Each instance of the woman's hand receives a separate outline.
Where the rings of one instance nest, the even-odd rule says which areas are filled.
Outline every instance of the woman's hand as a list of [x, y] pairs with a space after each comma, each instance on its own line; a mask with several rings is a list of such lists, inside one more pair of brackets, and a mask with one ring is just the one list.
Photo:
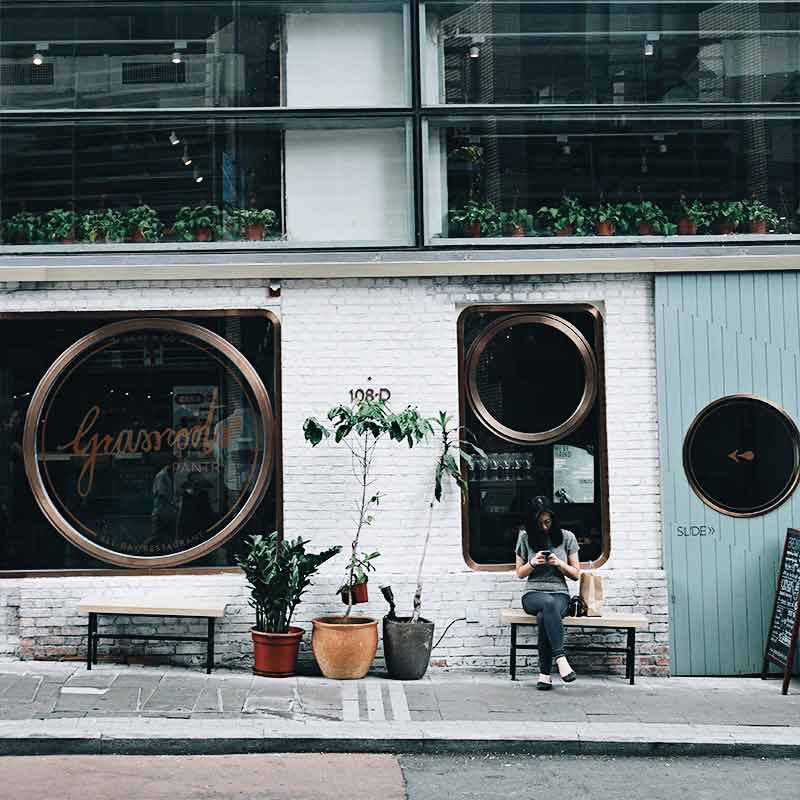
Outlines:
[[555, 554], [551, 553], [545, 563], [552, 566], [562, 569], [563, 566], [567, 566], [565, 562], [558, 558]]
[[[542, 551], [538, 551], [529, 561], [530, 566], [536, 566], [543, 565], [548, 563]], [[552, 553], [551, 556], [552, 559]]]

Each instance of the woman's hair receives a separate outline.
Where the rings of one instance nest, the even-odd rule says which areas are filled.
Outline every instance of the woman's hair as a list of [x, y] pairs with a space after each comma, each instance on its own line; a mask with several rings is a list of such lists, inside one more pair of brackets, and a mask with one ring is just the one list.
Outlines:
[[[530, 549], [534, 551], [544, 550], [553, 547], [557, 547], [563, 542], [563, 533], [555, 513], [549, 506], [532, 503], [528, 508], [525, 525]], [[552, 522], [549, 531], [542, 531], [539, 526], [539, 518], [546, 513], [551, 516]]]

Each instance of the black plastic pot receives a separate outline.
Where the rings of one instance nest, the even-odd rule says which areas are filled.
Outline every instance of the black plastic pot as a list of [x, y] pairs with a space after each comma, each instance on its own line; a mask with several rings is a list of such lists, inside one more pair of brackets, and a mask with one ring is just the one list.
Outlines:
[[434, 623], [422, 618], [416, 623], [411, 623], [409, 617], [391, 618], [387, 616], [383, 618], [383, 644], [385, 661], [390, 678], [401, 680], [416, 680], [423, 677], [428, 668], [433, 641]]

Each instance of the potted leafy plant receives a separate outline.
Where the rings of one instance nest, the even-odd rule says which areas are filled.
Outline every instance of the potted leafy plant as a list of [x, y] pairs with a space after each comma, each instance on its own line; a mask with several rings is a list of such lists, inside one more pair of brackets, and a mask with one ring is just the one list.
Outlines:
[[515, 237], [524, 237], [527, 231], [531, 230], [534, 225], [534, 220], [532, 215], [528, 213], [527, 209], [514, 209], [508, 212], [501, 212], [500, 217], [500, 222], [504, 229], [510, 229], [511, 235]]
[[32, 242], [39, 238], [41, 230], [42, 223], [40, 218], [26, 211], [20, 211], [3, 222], [3, 237], [5, 242], [16, 244], [24, 244]]
[[208, 242], [221, 237], [223, 229], [222, 220], [222, 211], [215, 205], [206, 205], [195, 207], [183, 207], [177, 212], [174, 227], [175, 233], [185, 241]]
[[579, 199], [564, 195], [557, 206], [543, 206], [536, 212], [544, 227], [551, 231], [555, 236], [562, 236], [583, 235], [588, 221], [588, 212]]
[[141, 205], [130, 209], [125, 214], [125, 220], [126, 234], [130, 241], [137, 243], [146, 242], [155, 242], [159, 240], [163, 229], [163, 225], [156, 211], [148, 205]]
[[43, 222], [44, 235], [46, 240], [60, 242], [65, 244], [69, 244], [74, 242], [76, 238], [76, 231], [78, 224], [78, 218], [74, 211], [67, 209], [57, 208], [49, 211], [45, 214]]
[[[345, 586], [353, 586], [358, 559], [358, 550], [361, 533], [365, 527], [371, 525], [374, 517], [373, 511], [380, 503], [380, 493], [373, 490], [372, 465], [377, 446], [385, 439], [397, 442], [405, 442], [411, 447], [425, 438], [430, 431], [430, 423], [420, 415], [415, 408], [409, 407], [398, 413], [392, 413], [383, 400], [370, 400], [364, 399], [351, 406], [339, 405], [329, 409], [327, 416], [330, 427], [309, 416], [303, 424], [304, 437], [313, 447], [332, 435], [335, 443], [343, 445], [350, 451], [354, 474], [358, 481], [357, 523], [347, 567], [348, 575]], [[351, 616], [352, 598], [351, 592], [346, 614], [323, 617], [313, 620], [312, 650], [325, 677], [342, 679], [364, 677], [374, 658], [378, 644], [377, 620], [369, 617]]]
[[299, 644], [304, 632], [301, 628], [291, 625], [293, 614], [305, 590], [311, 583], [310, 579], [320, 566], [339, 552], [341, 548], [336, 546], [317, 554], [306, 552], [305, 546], [308, 542], [299, 537], [294, 540], [283, 541], [276, 530], [267, 535], [257, 534], [246, 538], [247, 549], [242, 557], [237, 557], [237, 563], [244, 572], [251, 593], [250, 602], [256, 613], [256, 624], [251, 630], [254, 647], [254, 672], [260, 675], [283, 677], [294, 674], [296, 665]]
[[346, 582], [336, 592], [341, 595], [342, 601], [345, 605], [363, 603], [368, 602], [368, 572], [376, 570], [373, 561], [380, 556], [379, 552], [375, 551], [371, 553], [364, 553], [354, 558], [354, 567], [352, 583]]
[[739, 224], [744, 218], [741, 201], [722, 201], [709, 204], [709, 216], [712, 221], [714, 232], [720, 234], [731, 234], [735, 232]]
[[105, 209], [88, 212], [81, 215], [79, 222], [79, 230], [82, 239], [92, 242], [103, 240], [107, 242], [122, 242], [125, 236], [126, 226], [122, 213], [111, 209]]
[[696, 199], [689, 202], [686, 198], [682, 198], [680, 202], [677, 223], [678, 235], [696, 235], [699, 229], [709, 224], [709, 209], [707, 205]]
[[664, 211], [652, 201], [641, 201], [637, 203], [627, 203], [624, 207], [624, 213], [627, 219], [629, 226], [634, 228], [639, 235], [666, 234], [669, 230], [670, 224]]
[[595, 234], [599, 236], [613, 236], [620, 228], [624, 229], [625, 225], [625, 218], [622, 205], [610, 203], [603, 203], [598, 206], [591, 209], [590, 215], [594, 228]]
[[232, 229], [236, 234], [241, 235], [248, 241], [261, 241], [274, 225], [276, 220], [276, 213], [269, 209], [233, 209], [230, 214], [230, 218]]
[[492, 236], [497, 234], [500, 229], [500, 215], [493, 203], [486, 201], [479, 202], [474, 200], [468, 200], [462, 208], [449, 210], [449, 223], [460, 227], [464, 236], [474, 238]]
[[750, 233], [759, 234], [766, 234], [769, 228], [774, 228], [778, 222], [778, 218], [776, 212], [771, 208], [755, 198], [750, 199], [742, 202], [742, 213], [743, 219], [747, 222]]
[[394, 615], [393, 596], [389, 587], [383, 587], [384, 596], [390, 601], [390, 612], [383, 620], [384, 654], [389, 677], [402, 680], [417, 680], [425, 674], [430, 660], [434, 628], [434, 623], [421, 617], [421, 605], [423, 570], [431, 533], [434, 506], [441, 501], [444, 482], [450, 477], [462, 491], [468, 487], [460, 471], [460, 458], [471, 468], [475, 457], [483, 458], [486, 454], [482, 450], [470, 442], [459, 440], [459, 430], [450, 426], [450, 418], [444, 411], [440, 411], [437, 417], [429, 421], [437, 436], [439, 445], [433, 475], [432, 493], [429, 504], [428, 522], [417, 574], [416, 588], [413, 600], [413, 612], [411, 617], [398, 617]]

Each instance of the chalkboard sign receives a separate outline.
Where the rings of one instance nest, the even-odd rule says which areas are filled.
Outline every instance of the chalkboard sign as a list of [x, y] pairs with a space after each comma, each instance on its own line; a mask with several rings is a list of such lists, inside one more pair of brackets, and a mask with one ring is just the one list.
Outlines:
[[783, 694], [787, 694], [795, 656], [800, 618], [799, 610], [800, 602], [800, 530], [788, 529], [778, 579], [775, 602], [766, 647], [762, 673], [762, 679], [767, 677], [769, 663], [773, 663], [783, 668]]

